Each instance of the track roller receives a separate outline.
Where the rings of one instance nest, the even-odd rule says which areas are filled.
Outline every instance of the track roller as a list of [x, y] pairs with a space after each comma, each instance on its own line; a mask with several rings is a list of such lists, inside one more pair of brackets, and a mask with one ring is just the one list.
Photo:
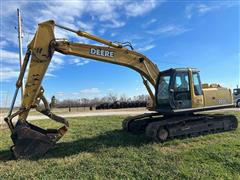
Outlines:
[[162, 127], [161, 129], [160, 127], [157, 133], [157, 137], [160, 142], [163, 142], [167, 140], [169, 135], [168, 129], [167, 131], [166, 129]]

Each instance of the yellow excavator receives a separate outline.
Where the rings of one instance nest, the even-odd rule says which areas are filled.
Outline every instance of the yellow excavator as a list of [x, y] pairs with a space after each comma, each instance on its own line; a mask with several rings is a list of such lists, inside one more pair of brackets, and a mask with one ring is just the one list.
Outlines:
[[[215, 132], [229, 131], [236, 129], [238, 125], [237, 119], [234, 115], [206, 114], [199, 114], [200, 111], [219, 109], [233, 106], [233, 100], [231, 90], [216, 84], [201, 84], [199, 72], [196, 68], [181, 68], [165, 70], [160, 72], [157, 66], [144, 55], [133, 50], [132, 45], [128, 42], [122, 43], [118, 42], [114, 43], [83, 31], [77, 31], [57, 24], [51, 20], [39, 24], [33, 40], [29, 43], [21, 70], [16, 85], [16, 89], [9, 112], [5, 120], [12, 133], [11, 137], [14, 145], [10, 149], [16, 158], [34, 158], [43, 156], [66, 132], [69, 125], [67, 120], [51, 112], [47, 101], [44, 95], [44, 90], [41, 84], [55, 51], [68, 55], [73, 55], [128, 67], [136, 71], [140, 74], [144, 84], [152, 100], [152, 105], [150, 109], [155, 113], [146, 113], [141, 115], [129, 117], [124, 120], [122, 124], [124, 130], [136, 133], [145, 132], [145, 134], [159, 142], [163, 142], [169, 139]], [[58, 122], [64, 124], [60, 129], [44, 129], [27, 122], [29, 111], [34, 108], [41, 113]], [[72, 42], [62, 39], [55, 38], [54, 31], [54, 27], [58, 27], [102, 44], [102, 46]], [[23, 97], [20, 108], [17, 112], [13, 113], [14, 104], [20, 87], [23, 86], [22, 80], [29, 63], [29, 69]], [[13, 123], [12, 119], [18, 115], [17, 123]], [[44, 106], [39, 103], [43, 102]]]

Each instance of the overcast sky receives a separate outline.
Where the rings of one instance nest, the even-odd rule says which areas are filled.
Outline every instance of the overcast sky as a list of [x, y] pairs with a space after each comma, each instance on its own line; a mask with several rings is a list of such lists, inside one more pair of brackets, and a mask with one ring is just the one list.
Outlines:
[[[17, 25], [17, 18], [16, 11], [18, 7], [22, 14], [24, 35], [23, 40], [24, 52], [34, 33], [38, 23], [51, 19], [55, 20], [59, 24], [78, 30], [81, 29], [112, 41], [130, 41], [136, 50], [144, 54], [157, 64], [160, 70], [164, 70], [173, 67], [193, 67], [198, 68], [201, 72], [202, 83], [211, 83], [215, 82], [234, 89], [239, 82], [239, 67], [240, 51], [239, 44], [240, 40], [239, 35], [239, 1], [213, 1], [209, 2], [203, 1], [194, 2], [158, 1], [153, 0], [139, 1], [126, 0], [120, 1], [95, 0], [93, 1], [1, 1], [1, 10], [0, 14], [1, 20], [1, 31], [0, 35], [1, 57], [1, 91], [0, 95], [1, 106], [5, 105], [7, 95], [9, 100], [12, 98], [15, 87], [15, 83], [19, 73], [18, 47], [17, 32], [15, 28]], [[111, 92], [121, 95], [132, 96], [142, 94], [147, 94], [139, 74], [127, 68], [115, 65], [72, 56], [66, 56], [55, 53], [43, 83], [46, 95], [49, 99], [53, 94], [62, 99], [64, 98], [101, 97]], [[75, 42], [94, 43], [86, 39], [76, 37], [76, 35], [62, 30], [56, 29], [55, 33], [57, 38], [65, 38]]]

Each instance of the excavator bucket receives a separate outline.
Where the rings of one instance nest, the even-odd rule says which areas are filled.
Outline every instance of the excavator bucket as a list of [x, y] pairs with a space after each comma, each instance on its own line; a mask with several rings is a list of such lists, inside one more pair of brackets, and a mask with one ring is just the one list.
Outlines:
[[60, 127], [62, 128], [56, 129], [46, 129], [46, 130], [29, 123], [30, 122], [18, 122], [15, 127], [11, 136], [12, 140], [14, 144], [11, 148], [11, 150], [16, 159], [26, 159], [37, 158], [43, 156], [49, 149], [53, 147], [60, 138], [67, 132], [67, 127], [65, 126]]

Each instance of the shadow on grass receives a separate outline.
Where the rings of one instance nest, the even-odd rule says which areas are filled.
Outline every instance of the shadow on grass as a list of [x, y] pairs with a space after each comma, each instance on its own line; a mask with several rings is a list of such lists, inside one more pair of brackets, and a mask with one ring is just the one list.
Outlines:
[[78, 154], [82, 152], [97, 152], [101, 150], [102, 148], [123, 147], [139, 147], [143, 145], [152, 142], [152, 141], [143, 134], [131, 134], [122, 130], [115, 130], [111, 131], [108, 131], [103, 134], [89, 138], [82, 138], [75, 141], [58, 143], [53, 149], [49, 150], [49, 151], [44, 158], [46, 159], [49, 158], [64, 157], [73, 155]]
[[0, 151], [0, 161], [5, 161], [14, 160], [14, 158], [10, 150], [11, 149], [7, 150]]
[[[47, 153], [43, 158], [44, 159], [55, 158], [60, 157], [64, 157], [73, 155], [78, 154], [82, 152], [97, 152], [101, 150], [102, 148], [123, 147], [139, 147], [143, 145], [151, 142], [152, 141], [143, 134], [133, 134], [126, 132], [122, 130], [114, 130], [112, 131], [108, 131], [103, 134], [96, 136], [88, 138], [82, 138], [74, 141], [57, 143], [54, 148], [50, 149]], [[4, 151], [0, 151], [0, 161], [7, 161], [15, 159], [10, 151], [11, 150], [2, 150]]]

